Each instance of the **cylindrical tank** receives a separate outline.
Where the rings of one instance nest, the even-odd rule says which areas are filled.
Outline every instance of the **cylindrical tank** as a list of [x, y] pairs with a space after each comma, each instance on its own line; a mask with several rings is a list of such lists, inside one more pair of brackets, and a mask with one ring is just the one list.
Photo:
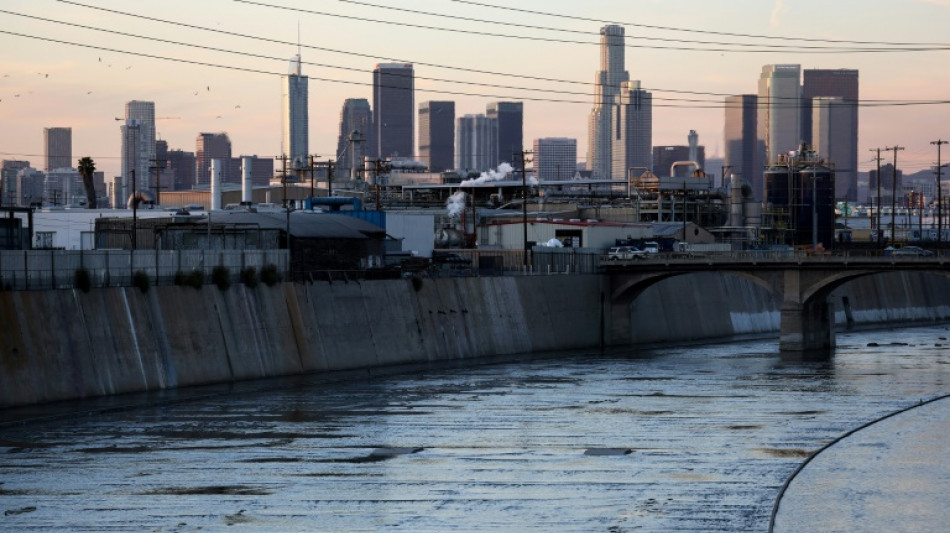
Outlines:
[[211, 195], [210, 210], [220, 210], [222, 206], [221, 192], [221, 181], [222, 159], [211, 159]]
[[822, 165], [814, 165], [801, 168], [799, 176], [800, 182], [801, 197], [799, 203], [797, 241], [801, 244], [812, 244], [814, 220], [817, 217], [817, 241], [826, 248], [833, 247], [835, 217], [834, 174], [830, 168]]
[[787, 167], [769, 167], [764, 173], [764, 182], [765, 186], [764, 197], [764, 204], [776, 208], [787, 208], [790, 204], [790, 198], [789, 181], [790, 169]]

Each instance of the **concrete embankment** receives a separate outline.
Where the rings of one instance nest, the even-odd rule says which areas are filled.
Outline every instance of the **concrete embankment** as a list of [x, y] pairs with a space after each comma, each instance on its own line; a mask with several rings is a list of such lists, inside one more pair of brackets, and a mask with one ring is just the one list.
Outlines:
[[[601, 297], [606, 281], [600, 275], [467, 278], [377, 281], [354, 283], [281, 284], [250, 289], [238, 284], [223, 292], [213, 285], [198, 289], [175, 286], [152, 287], [146, 294], [134, 288], [0, 292], [0, 408], [63, 400], [284, 375], [593, 347], [601, 344]], [[690, 340], [775, 331], [779, 326], [778, 304], [765, 291], [739, 278], [709, 273], [672, 278], [649, 289], [631, 306], [634, 341], [643, 343]], [[898, 321], [950, 319], [950, 280], [926, 274], [892, 273], [853, 281], [832, 295], [840, 323], [866, 324]]]
[[419, 286], [408, 280], [320, 284], [286, 284], [250, 289], [238, 284], [225, 291], [207, 285], [201, 290], [175, 286], [152, 287], [145, 295], [135, 288], [95, 289], [86, 294], [76, 290], [0, 292], [0, 407], [283, 375], [598, 346], [600, 339], [600, 276], [555, 276], [550, 277], [425, 279]]

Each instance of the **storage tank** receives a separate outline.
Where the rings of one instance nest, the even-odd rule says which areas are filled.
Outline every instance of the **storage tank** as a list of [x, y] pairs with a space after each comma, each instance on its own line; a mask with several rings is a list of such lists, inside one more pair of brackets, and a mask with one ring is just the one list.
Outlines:
[[[834, 171], [827, 166], [817, 164], [803, 167], [798, 176], [800, 180], [801, 197], [799, 203], [797, 242], [801, 244], [812, 243], [813, 238], [817, 237], [817, 242], [828, 248], [833, 247], [835, 217], [834, 178]], [[817, 234], [813, 233], [814, 223], [814, 218], [817, 218]]]

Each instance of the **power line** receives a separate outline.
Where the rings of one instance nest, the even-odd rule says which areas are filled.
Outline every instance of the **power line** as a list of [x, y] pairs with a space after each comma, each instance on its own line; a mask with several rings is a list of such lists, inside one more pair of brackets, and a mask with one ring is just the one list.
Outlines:
[[[314, 50], [377, 60], [384, 60], [463, 72], [525, 79], [526, 80], [589, 86], [589, 81], [572, 80], [526, 75], [522, 73], [510, 73], [485, 70], [406, 59], [347, 51], [251, 35], [164, 19], [99, 7], [68, 0], [56, 0], [62, 3], [138, 19], [192, 29], [275, 44], [301, 47]], [[733, 96], [736, 94], [660, 88], [652, 87], [643, 89], [659, 92], [667, 92], [677, 94], [688, 94], [710, 96]], [[350, 70], [360, 70], [317, 63], [304, 62], [305, 64]], [[509, 88], [501, 85], [470, 83], [468, 84], [497, 88]], [[420, 78], [435, 81], [443, 81], [457, 83], [469, 83], [433, 78]], [[888, 100], [876, 100], [864, 99], [860, 103], [877, 102], [891, 102]], [[563, 90], [562, 94], [579, 94], [588, 95], [589, 93], [574, 93]], [[522, 90], [539, 91], [546, 91], [541, 89], [526, 88]], [[548, 88], [547, 92], [559, 92]], [[798, 98], [788, 98], [793, 101]]]
[[[503, 21], [484, 19], [398, 7], [357, 0], [337, 0], [337, 2], [405, 13], [451, 19], [457, 21], [472, 22], [518, 28], [594, 36], [600, 36], [599, 32], [561, 28], [520, 23], [512, 21]], [[723, 46], [748, 47], [763, 47], [777, 50], [786, 49], [831, 49], [841, 51], [853, 51], [868, 50], [865, 48], [850, 48], [819, 46], [787, 45], [780, 44], [772, 45], [768, 44], [694, 40], [644, 36], [626, 35], [624, 39]], [[260, 5], [255, 2], [245, 2]], [[280, 6], [271, 6], [267, 7], [282, 7]], [[893, 42], [888, 45], [894, 46]], [[878, 51], [884, 50], [874, 49]]]
[[[664, 50], [715, 52], [823, 54], [916, 52], [950, 50], [950, 45], [907, 48], [892, 45], [885, 48], [844, 48], [836, 49], [801, 46], [794, 49], [777, 49], [768, 45], [764, 48], [751, 49], [737, 48], [735, 43], [713, 43], [716, 47], [668, 46], [637, 44], [625, 44], [626, 48]], [[479, 31], [369, 18], [272, 4], [250, 0], [232, 0], [239, 3], [299, 13], [381, 24], [394, 25], [413, 28], [486, 37], [497, 37], [529, 41], [535, 41], [565, 44], [577, 44], [599, 46], [600, 42], [581, 41], [566, 39], [498, 33]]]
[[932, 42], [898, 42], [843, 40], [763, 35], [675, 27], [644, 24], [640, 23], [615, 21], [549, 12], [504, 6], [469, 0], [447, 0], [452, 2], [513, 12], [604, 24], [614, 24], [649, 29], [734, 37], [753, 38], [773, 40], [849, 44], [856, 44], [890, 46], [928, 46], [949, 47], [950, 43]]
[[[175, 62], [277, 76], [283, 76], [282, 73], [247, 67], [240, 67], [129, 51], [0, 30], [0, 33], [104, 51]], [[88, 26], [78, 25], [62, 21], [4, 10], [0, 10], [2, 13], [101, 32], [151, 41], [266, 60], [283, 61], [283, 58], [206, 46]], [[545, 98], [517, 95], [490, 94], [432, 89], [422, 89], [418, 91], [427, 93], [540, 102], [581, 104], [590, 105], [590, 100], [574, 100], [554, 98]], [[653, 107], [687, 108], [692, 109], [725, 109], [742, 107], [741, 102], [734, 105], [715, 100], [686, 98], [673, 98], [650, 95], [653, 100], [705, 105], [656, 104]], [[579, 96], [589, 96], [587, 92], [568, 91], [553, 89], [543, 89], [425, 77], [415, 77], [424, 80], [501, 89], [521, 90], [547, 94], [559, 94]], [[950, 100], [864, 100], [853, 104], [858, 107], [904, 106], [917, 105], [941, 105], [950, 103]], [[372, 85], [371, 83], [310, 76], [311, 79], [332, 83], [355, 85]], [[311, 65], [363, 73], [369, 72], [362, 69], [317, 63], [304, 62]], [[770, 104], [774, 107], [800, 107], [801, 103], [795, 98], [789, 98], [788, 104]], [[767, 106], [769, 102], [757, 102], [758, 106]], [[390, 87], [394, 89], [407, 89], [403, 87]]]

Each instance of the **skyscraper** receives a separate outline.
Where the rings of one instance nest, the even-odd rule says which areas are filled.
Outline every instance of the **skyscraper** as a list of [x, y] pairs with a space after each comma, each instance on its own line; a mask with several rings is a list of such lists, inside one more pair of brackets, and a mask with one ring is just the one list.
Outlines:
[[774, 159], [780, 154], [784, 154], [798, 149], [803, 138], [801, 134], [801, 102], [800, 65], [767, 65], [763, 67], [759, 83], [758, 99], [759, 109], [758, 122], [759, 138], [764, 142], [766, 151], [766, 163]]
[[122, 140], [121, 153], [121, 173], [119, 186], [114, 192], [114, 200], [113, 205], [117, 207], [123, 207], [126, 201], [135, 191], [147, 189], [148, 177], [148, 162], [143, 160], [143, 154], [147, 150], [142, 146], [145, 144], [142, 121], [135, 119], [126, 119], [125, 124], [120, 127]]
[[50, 128], [44, 128], [44, 158], [45, 166], [44, 170], [49, 171], [56, 169], [69, 168], [73, 168], [74, 164], [72, 160], [72, 143], [71, 128], [67, 127], [54, 127]]
[[534, 168], [538, 180], [565, 180], [573, 177], [577, 163], [577, 140], [570, 138], [540, 138], [534, 140], [533, 150]]
[[381, 158], [412, 158], [414, 154], [414, 117], [415, 113], [414, 94], [414, 73], [412, 64], [396, 63], [377, 64], [373, 72], [373, 115], [374, 137], [377, 149], [375, 156]]
[[626, 81], [622, 83], [618, 103], [619, 107], [618, 122], [615, 126], [616, 134], [612, 140], [613, 165], [612, 174], [613, 179], [624, 179], [631, 168], [636, 175], [653, 168], [652, 159], [652, 94], [642, 89], [639, 81]]
[[[803, 101], [803, 132], [806, 142], [816, 145], [819, 154], [831, 160], [836, 166], [835, 187], [835, 198], [848, 198], [852, 202], [857, 201], [858, 139], [859, 79], [859, 70], [845, 69], [804, 69], [803, 74], [802, 97]], [[842, 99], [834, 105], [834, 116], [831, 137], [825, 139], [826, 145], [824, 149], [818, 146], [818, 142], [815, 136], [815, 128], [819, 126], [814, 124], [815, 110], [814, 100], [821, 97], [836, 97]]]
[[221, 183], [240, 182], [240, 176], [230, 177], [229, 164], [231, 157], [231, 143], [226, 133], [199, 133], [196, 140], [196, 181], [198, 186], [210, 186], [211, 180], [211, 159], [219, 159], [224, 162], [221, 174]]
[[[853, 198], [856, 202], [857, 192], [856, 169], [846, 164], [856, 152], [851, 129], [853, 122], [855, 108], [839, 97], [816, 97], [811, 99], [812, 117], [812, 146], [822, 158], [835, 165], [835, 198]], [[841, 171], [837, 170], [840, 165]]]
[[523, 150], [523, 102], [494, 102], [487, 105], [486, 116], [494, 121], [494, 144], [490, 155], [489, 168], [495, 168], [503, 162], [511, 163], [515, 166], [520, 166], [520, 161], [512, 161], [518, 156], [514, 155]]
[[419, 157], [427, 166], [431, 172], [440, 172], [454, 168], [455, 158], [455, 103], [451, 101], [428, 101], [421, 104], [419, 110]]
[[[695, 157], [691, 157], [689, 145], [668, 145], [666, 146], [654, 146], [652, 159], [653, 165], [653, 172], [659, 176], [670, 176], [673, 163], [680, 161], [696, 161], [701, 169], [705, 168], [705, 146], [697, 146]], [[681, 166], [676, 169], [676, 176], [682, 177], [689, 176], [693, 170], [691, 167]]]
[[[372, 111], [368, 100], [351, 98], [344, 101], [340, 116], [340, 127], [338, 139], [335, 177], [343, 179], [349, 176], [354, 165], [359, 169], [359, 163], [366, 155], [375, 154], [371, 137], [373, 133], [372, 116]], [[351, 144], [350, 139], [354, 134], [359, 135], [353, 139], [359, 139], [363, 142], [355, 142]]]
[[725, 104], [724, 142], [726, 174], [734, 174], [741, 177], [752, 187], [755, 199], [763, 199], [763, 187], [764, 143], [758, 136], [758, 117], [757, 113], [758, 97], [753, 94], [726, 96]]
[[592, 171], [592, 176], [596, 178], [610, 178], [615, 167], [612, 163], [613, 154], [612, 143], [615, 138], [615, 127], [614, 120], [619, 116], [616, 107], [618, 96], [621, 91], [621, 85], [629, 80], [629, 75], [625, 70], [625, 46], [624, 27], [615, 25], [601, 27], [600, 34], [600, 69], [595, 76], [595, 102], [589, 118], [589, 138], [587, 160], [588, 169]]
[[[134, 144], [129, 143], [129, 151], [123, 150], [123, 158], [134, 157], [135, 163], [127, 165], [123, 161], [123, 178], [127, 181], [130, 177], [129, 170], [135, 169], [136, 189], [141, 190], [147, 190], [151, 188], [152, 181], [150, 167], [154, 166], [156, 130], [155, 107], [154, 102], [144, 101], [129, 101], [126, 105], [125, 111], [126, 125], [131, 120], [135, 121], [136, 131], [129, 130], [136, 138]], [[123, 139], [124, 146], [127, 139]], [[126, 193], [132, 193], [128, 189]]]
[[[288, 165], [290, 169], [301, 169], [309, 166], [309, 130], [308, 77], [302, 75], [300, 53], [291, 60], [290, 72], [283, 77], [282, 104], [282, 151], [289, 157]], [[198, 178], [200, 183], [203, 176], [199, 170]], [[210, 170], [207, 178], [210, 179]]]
[[458, 119], [456, 138], [457, 143], [456, 152], [456, 168], [462, 171], [471, 171], [482, 172], [492, 169], [492, 154], [493, 146], [497, 146], [494, 137], [496, 131], [495, 120], [480, 114], [478, 115], [466, 115]]

